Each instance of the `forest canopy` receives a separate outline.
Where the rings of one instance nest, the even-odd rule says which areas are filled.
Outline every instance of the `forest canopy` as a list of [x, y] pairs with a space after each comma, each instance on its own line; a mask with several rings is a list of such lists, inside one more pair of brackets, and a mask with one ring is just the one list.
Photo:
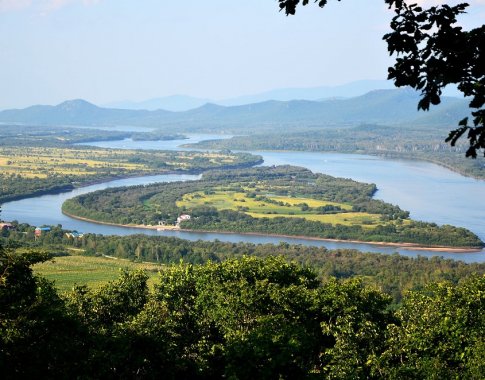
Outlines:
[[263, 260], [249, 257], [204, 265], [179, 264], [163, 268], [153, 292], [148, 289], [146, 272], [121, 272], [119, 278], [96, 290], [78, 286], [66, 294], [59, 294], [50, 282], [33, 274], [31, 264], [49, 259], [48, 255], [32, 252], [16, 252], [0, 249], [0, 370], [4, 379], [33, 378], [178, 378], [205, 379], [212, 378], [265, 379], [420, 378], [480, 378], [483, 373], [485, 276], [473, 276], [456, 285], [447, 282], [430, 285], [423, 291], [409, 293], [398, 311], [389, 310], [390, 298], [378, 290], [364, 286], [360, 280], [336, 280], [320, 281], [312, 270], [276, 257], [269, 257]]

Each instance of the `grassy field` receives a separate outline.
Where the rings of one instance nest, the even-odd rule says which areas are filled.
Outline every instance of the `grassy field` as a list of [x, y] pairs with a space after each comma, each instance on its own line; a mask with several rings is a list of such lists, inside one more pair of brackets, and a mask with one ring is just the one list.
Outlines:
[[99, 169], [108, 169], [115, 171], [123, 170], [140, 172], [138, 171], [149, 170], [145, 165], [127, 162], [126, 158], [117, 162], [116, 159], [118, 155], [116, 151], [91, 149], [31, 147], [26, 148], [20, 147], [2, 147], [0, 150], [0, 171], [4, 174], [13, 174], [28, 178], [45, 178], [49, 175], [60, 175], [83, 176], [96, 174]]
[[[177, 207], [184, 207], [189, 210], [198, 206], [209, 206], [214, 207], [219, 210], [236, 210], [241, 211], [255, 218], [261, 218], [265, 217], [270, 218], [280, 217], [299, 218], [326, 223], [348, 225], [362, 225], [371, 227], [382, 222], [381, 215], [361, 212], [351, 212], [352, 206], [348, 204], [332, 202], [302, 197], [288, 197], [266, 194], [262, 197], [251, 197], [246, 193], [219, 189], [210, 194], [205, 194], [201, 192], [186, 194], [183, 199], [177, 202]], [[315, 209], [327, 206], [335, 206], [340, 207], [342, 211], [333, 213], [320, 213]]]
[[176, 152], [154, 151], [143, 151], [112, 149], [104, 149], [41, 147], [0, 147], [0, 173], [7, 176], [12, 175], [28, 178], [44, 178], [55, 175], [60, 176], [77, 176], [82, 177], [103, 174], [147, 174], [169, 170], [186, 169], [234, 164], [237, 160], [234, 155], [229, 154], [202, 152]]
[[271, 218], [281, 217], [296, 218], [303, 218], [307, 220], [336, 225], [336, 224], [347, 225], [360, 225], [372, 227], [372, 225], [382, 224], [380, 216], [381, 215], [358, 212], [327, 214], [320, 215], [316, 214], [285, 215], [277, 214], [264, 214], [247, 212], [247, 214], [255, 218], [264, 218], [262, 217]]
[[51, 261], [37, 264], [33, 267], [35, 273], [55, 282], [57, 288], [61, 291], [68, 291], [75, 285], [87, 285], [93, 288], [99, 287], [108, 282], [117, 279], [120, 273], [120, 270], [125, 268], [131, 270], [142, 269], [146, 270], [149, 277], [149, 282], [150, 287], [155, 283], [158, 277], [158, 272], [163, 267], [154, 263], [136, 263], [126, 260], [101, 257], [92, 257], [76, 255], [71, 256], [57, 257]]

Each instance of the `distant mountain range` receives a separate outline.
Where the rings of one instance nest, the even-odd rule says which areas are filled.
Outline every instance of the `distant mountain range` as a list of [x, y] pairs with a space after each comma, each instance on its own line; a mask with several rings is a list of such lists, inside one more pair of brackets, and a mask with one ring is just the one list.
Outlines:
[[193, 97], [184, 95], [177, 95], [155, 98], [136, 102], [127, 100], [105, 104], [103, 106], [108, 108], [112, 108], [136, 110], [155, 110], [162, 109], [177, 112], [185, 111], [203, 106], [208, 103], [226, 106], [231, 106], [244, 105], [263, 102], [271, 100], [283, 101], [298, 100], [322, 100], [330, 98], [345, 98], [359, 96], [376, 89], [390, 89], [394, 88], [392, 82], [385, 80], [361, 80], [338, 86], [325, 86], [305, 88], [290, 88], [278, 89], [251, 95], [240, 96], [238, 97], [220, 100]]
[[[136, 110], [149, 110], [151, 111], [160, 109], [177, 112], [185, 111], [197, 108], [209, 103], [225, 106], [233, 106], [244, 105], [263, 102], [273, 100], [280, 101], [303, 100], [311, 100], [316, 101], [340, 98], [349, 98], [363, 95], [371, 91], [378, 89], [393, 89], [395, 88], [392, 82], [387, 80], [362, 80], [336, 86], [326, 86], [303, 88], [290, 88], [278, 89], [251, 95], [242, 96], [220, 100], [213, 100], [205, 98], [200, 98], [183, 95], [176, 95], [150, 99], [138, 102], [130, 101], [126, 101], [114, 102], [102, 105], [107, 108], [112, 108]], [[460, 96], [460, 92], [450, 89], [444, 94], [448, 96]]]
[[335, 86], [324, 86], [304, 88], [291, 88], [277, 89], [257, 94], [237, 97], [213, 102], [220, 105], [229, 106], [242, 105], [254, 103], [258, 103], [270, 100], [284, 101], [299, 100], [314, 100], [312, 101], [326, 100], [330, 98], [347, 98], [359, 96], [377, 89], [394, 89], [395, 87], [391, 81], [383, 80], [363, 80], [351, 82], [346, 84]]
[[238, 106], [223, 106], [209, 103], [191, 110], [180, 112], [161, 110], [152, 111], [106, 108], [99, 107], [83, 100], [70, 100], [55, 106], [34, 106], [18, 110], [7, 110], [0, 113], [0, 122], [42, 125], [74, 125], [107, 126], [124, 125], [158, 127], [175, 132], [213, 131], [224, 132], [246, 132], [250, 129], [257, 131], [276, 129], [286, 126], [303, 127], [311, 127], [347, 125], [354, 125], [362, 123], [431, 125], [456, 126], [457, 122], [469, 113], [466, 99], [443, 97], [440, 105], [432, 108], [430, 112], [417, 112], [419, 96], [415, 91], [404, 89], [370, 91], [363, 95], [346, 99], [332, 99], [320, 101], [299, 100], [281, 101], [274, 100]]
[[147, 110], [151, 111], [161, 109], [176, 112], [186, 111], [192, 109], [197, 108], [205, 104], [212, 102], [212, 100], [182, 95], [175, 95], [171, 96], [150, 99], [138, 102], [128, 101], [113, 102], [103, 105], [108, 108], [113, 108], [135, 110]]

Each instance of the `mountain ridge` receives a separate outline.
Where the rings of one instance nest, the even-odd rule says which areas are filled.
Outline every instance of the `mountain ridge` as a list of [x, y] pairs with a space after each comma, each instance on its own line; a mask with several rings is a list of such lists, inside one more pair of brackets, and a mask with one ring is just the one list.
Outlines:
[[205, 130], [210, 126], [214, 128], [260, 128], [265, 125], [282, 126], [303, 126], [352, 125], [363, 123], [374, 123], [395, 124], [414, 123], [426, 125], [456, 125], [461, 118], [469, 114], [468, 104], [465, 99], [442, 97], [442, 104], [434, 107], [428, 112], [418, 112], [417, 107], [419, 96], [416, 92], [406, 89], [373, 90], [363, 95], [346, 99], [329, 99], [321, 101], [301, 100], [281, 101], [273, 100], [237, 106], [225, 106], [212, 103], [207, 103], [191, 110], [175, 112], [160, 109], [152, 111], [103, 108], [81, 99], [69, 100], [54, 106], [35, 105], [22, 109], [7, 110], [0, 112], [0, 122], [45, 125], [77, 125], [106, 126], [124, 125], [178, 128], [182, 130], [201, 128]]

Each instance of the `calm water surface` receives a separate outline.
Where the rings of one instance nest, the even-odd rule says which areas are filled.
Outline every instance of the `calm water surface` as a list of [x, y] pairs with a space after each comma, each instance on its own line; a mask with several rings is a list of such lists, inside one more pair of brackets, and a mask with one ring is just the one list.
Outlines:
[[[465, 227], [476, 233], [481, 239], [485, 241], [485, 203], [482, 199], [485, 189], [485, 182], [465, 177], [430, 163], [399, 160], [387, 160], [377, 157], [363, 155], [301, 152], [263, 152], [253, 152], [262, 155], [266, 165], [281, 165], [288, 164], [306, 167], [312, 171], [340, 177], [351, 178], [358, 181], [376, 183], [379, 189], [375, 198], [399, 205], [403, 209], [410, 211], [413, 219]], [[151, 235], [174, 236], [190, 240], [218, 240], [231, 242], [274, 243], [284, 242], [317, 246], [324, 246], [331, 249], [340, 248], [354, 248], [364, 251], [390, 254], [396, 252], [409, 256], [432, 256], [436, 255], [471, 262], [485, 262], [485, 252], [460, 254], [399, 249], [368, 244], [338, 243], [301, 239], [231, 234], [166, 231], [162, 232], [100, 225], [75, 220], [62, 214], [60, 210], [62, 204], [65, 200], [81, 194], [111, 187], [135, 185], [182, 180], [195, 180], [200, 176], [180, 175], [161, 175], [118, 180], [86, 187], [62, 194], [43, 196], [2, 204], [2, 217], [6, 220], [17, 220], [35, 225], [48, 224], [61, 224], [64, 228], [87, 232], [123, 235], [142, 233]], [[178, 145], [214, 138], [227, 138], [228, 136], [191, 135], [189, 140], [155, 141], [134, 141], [130, 139], [115, 141], [89, 143], [95, 146], [102, 147], [132, 149], [179, 149]]]
[[372, 156], [345, 154], [294, 152], [253, 152], [264, 156], [265, 165], [272, 165], [291, 164], [305, 167], [313, 171], [339, 177], [350, 178], [362, 182], [375, 183], [378, 188], [375, 198], [398, 205], [403, 209], [409, 211], [413, 219], [444, 224], [450, 224], [470, 229], [485, 241], [485, 203], [482, 198], [485, 193], [485, 181], [477, 180], [465, 177], [439, 166], [430, 163], [405, 160], [389, 160]]
[[227, 139], [233, 136], [229, 135], [222, 135], [200, 134], [189, 134], [191, 135], [186, 135], [187, 139], [179, 140], [155, 141], [137, 141], [127, 138], [123, 140], [91, 142], [83, 144], [93, 146], [105, 148], [128, 149], [160, 150], [193, 150], [195, 149], [181, 147], [180, 145], [196, 143], [205, 140], [212, 140]]

